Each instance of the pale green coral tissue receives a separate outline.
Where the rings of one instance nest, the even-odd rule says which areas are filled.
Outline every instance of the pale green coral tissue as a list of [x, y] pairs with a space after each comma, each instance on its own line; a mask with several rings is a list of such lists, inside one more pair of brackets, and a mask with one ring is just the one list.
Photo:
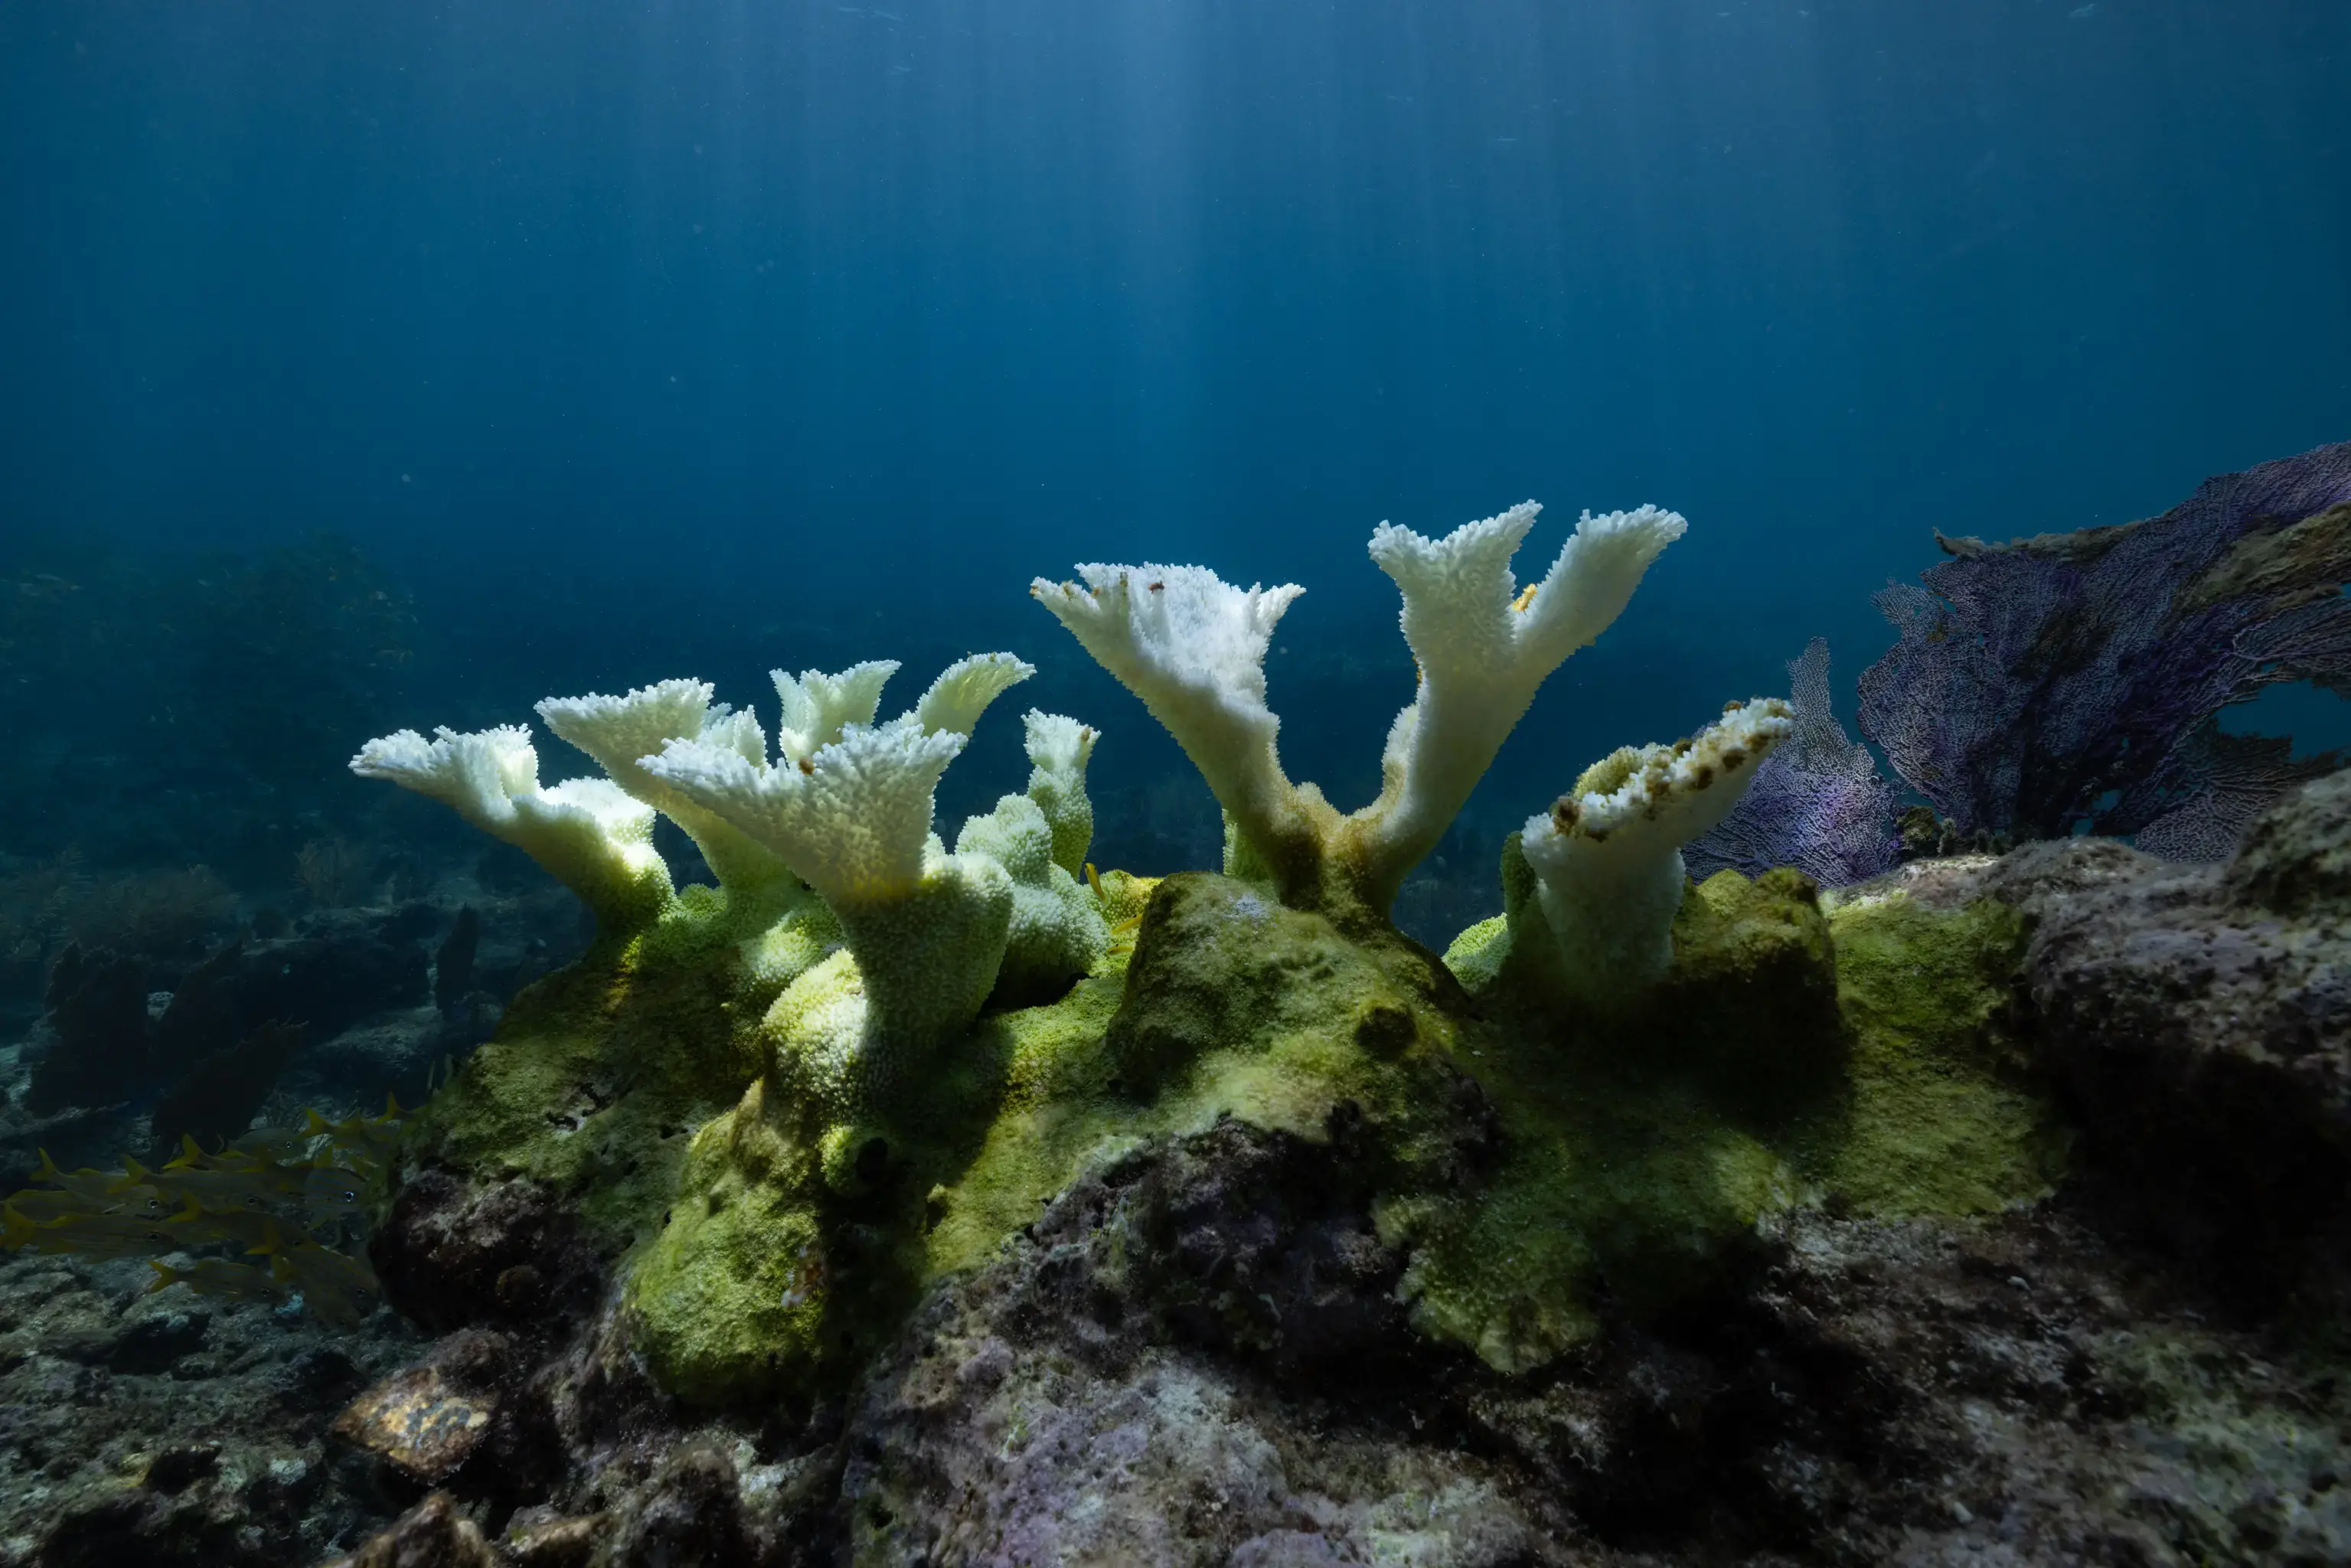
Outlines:
[[[408, 1155], [487, 1177], [525, 1176], [567, 1196], [622, 1261], [628, 1325], [648, 1364], [681, 1396], [718, 1405], [841, 1380], [893, 1331], [927, 1281], [980, 1264], [1085, 1169], [1228, 1118], [1320, 1144], [1339, 1125], [1377, 1174], [1374, 1221], [1407, 1261], [1400, 1290], [1418, 1327], [1511, 1373], [1539, 1366], [1601, 1329], [1600, 1301], [1632, 1315], [1697, 1301], [1795, 1205], [1834, 1201], [1858, 1214], [1979, 1213], [2036, 1198], [2057, 1178], [2064, 1147], [2046, 1102], [1999, 1033], [2022, 933], [1996, 906], [1933, 912], [1883, 892], [1824, 900], [1795, 872], [1687, 883], [1679, 849], [1726, 813], [1789, 724], [1783, 703], [1737, 704], [1689, 740], [1612, 753], [1507, 843], [1502, 914], [1462, 932], [1441, 961], [1396, 934], [1386, 911], [1406, 872], [1433, 847], [1552, 669], [1604, 631], [1684, 520], [1653, 507], [1582, 518], [1541, 580], [1522, 590], [1509, 564], [1540, 511], [1531, 502], [1434, 540], [1384, 523], [1370, 555], [1398, 585], [1418, 686], [1389, 731], [1378, 797], [1346, 815], [1280, 767], [1263, 664], [1296, 586], [1237, 589], [1201, 567], [1092, 565], [1031, 591], [1178, 740], [1226, 815], [1225, 873], [1141, 878], [1091, 866], [1092, 727], [1033, 710], [1024, 719], [1029, 780], [945, 841], [933, 831], [935, 789], [994, 699], [1033, 671], [1008, 653], [959, 660], [898, 718], [878, 717], [893, 662], [775, 676], [776, 737], [695, 680], [540, 704], [540, 716], [604, 774], [542, 789], [527, 730], [371, 741], [352, 766], [434, 796], [535, 857], [597, 911], [601, 936], [586, 959], [519, 997], [497, 1034], [416, 1120]], [[675, 892], [649, 833], [656, 811], [678, 822], [717, 880]]]

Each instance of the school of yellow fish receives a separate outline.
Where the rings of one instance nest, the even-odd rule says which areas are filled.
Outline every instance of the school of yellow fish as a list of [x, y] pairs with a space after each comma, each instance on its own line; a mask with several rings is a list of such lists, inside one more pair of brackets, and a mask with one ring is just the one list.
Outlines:
[[[157, 1275], [151, 1291], [183, 1282], [200, 1292], [231, 1299], [285, 1302], [296, 1295], [319, 1320], [341, 1326], [357, 1326], [381, 1301], [378, 1281], [349, 1238], [378, 1191], [404, 1111], [391, 1098], [382, 1115], [330, 1122], [309, 1111], [300, 1128], [256, 1128], [211, 1154], [183, 1136], [181, 1154], [154, 1170], [126, 1157], [122, 1171], [62, 1171], [43, 1150], [37, 1183], [0, 1201], [0, 1247], [92, 1259], [146, 1257]], [[185, 1266], [165, 1262], [165, 1254], [200, 1255]]]

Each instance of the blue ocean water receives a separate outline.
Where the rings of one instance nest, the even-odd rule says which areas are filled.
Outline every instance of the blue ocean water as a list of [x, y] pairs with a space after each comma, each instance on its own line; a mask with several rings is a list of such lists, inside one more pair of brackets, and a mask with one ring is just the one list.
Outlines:
[[[342, 532], [416, 599], [405, 724], [520, 718], [534, 697], [697, 672], [739, 702], [765, 697], [764, 669], [903, 656], [910, 689], [954, 653], [1008, 645], [1043, 668], [1025, 695], [1103, 727], [1104, 858], [1160, 871], [1214, 853], [1214, 806], [1170, 743], [1023, 595], [1077, 559], [1198, 560], [1233, 579], [1307, 584], [1270, 668], [1290, 767], [1350, 805], [1371, 790], [1384, 723], [1411, 688], [1389, 589], [1362, 549], [1383, 517], [1437, 532], [1533, 495], [1552, 508], [1528, 553], [1547, 558], [1580, 507], [1670, 505], [1692, 520], [1610, 636], [1558, 674], [1465, 821], [1475, 856], [1603, 749], [1684, 732], [1731, 697], [1784, 689], [1782, 662], [1826, 633], [1842, 689], [1891, 640], [1868, 595], [1938, 559], [1930, 530], [2001, 538], [2152, 515], [2216, 474], [2351, 434], [2351, 9], [2335, 0], [864, 0], [178, 5], [18, 0], [0, 18], [0, 529], [12, 569], [107, 542], [131, 559], [267, 548], [324, 527]], [[1018, 726], [996, 724], [948, 780], [950, 815], [1015, 782]], [[2340, 725], [2330, 696], [2289, 706], [2306, 728]]]

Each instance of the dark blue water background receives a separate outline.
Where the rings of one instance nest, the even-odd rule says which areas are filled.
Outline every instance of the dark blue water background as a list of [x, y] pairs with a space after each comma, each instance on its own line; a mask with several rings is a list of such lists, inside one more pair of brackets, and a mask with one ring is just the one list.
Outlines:
[[[1382, 517], [1436, 532], [1532, 495], [1552, 507], [1531, 553], [1546, 559], [1577, 509], [1661, 502], [1693, 520], [1609, 639], [1557, 676], [1472, 814], [1505, 829], [1607, 746], [1682, 733], [1728, 697], [1783, 689], [1779, 663], [1827, 632], [1844, 691], [1888, 640], [1867, 596], [1936, 559], [1930, 529], [2004, 537], [2149, 515], [2213, 474], [2351, 434], [2351, 5], [2318, 0], [859, 0], [712, 4], [16, 1], [0, 20], [0, 528], [16, 539], [103, 531], [138, 551], [257, 546], [324, 525], [348, 531], [415, 589], [435, 683], [414, 722], [518, 716], [530, 697], [698, 672], [760, 698], [765, 667], [905, 655], [903, 700], [951, 653], [1008, 644], [1046, 667], [1027, 694], [1105, 727], [1106, 860], [1197, 853], [1214, 818], [1176, 751], [1022, 594], [1076, 559], [1201, 560], [1231, 578], [1308, 584], [1271, 667], [1291, 768], [1355, 803], [1411, 674], [1363, 539]], [[1017, 725], [999, 717], [949, 782], [958, 810], [1018, 782]]]

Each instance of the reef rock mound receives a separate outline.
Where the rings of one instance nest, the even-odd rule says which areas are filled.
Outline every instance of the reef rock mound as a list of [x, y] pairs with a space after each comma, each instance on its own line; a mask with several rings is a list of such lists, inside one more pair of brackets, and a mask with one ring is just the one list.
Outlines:
[[[1415, 1322], [1412, 1236], [1382, 1220], [1392, 1141], [1348, 1099], [1311, 1128], [1245, 1116], [1146, 1129], [1060, 1186], [990, 1253], [938, 1277], [850, 1388], [700, 1410], [661, 1393], [631, 1349], [626, 1310], [559, 1225], [507, 1226], [496, 1264], [574, 1281], [501, 1385], [526, 1444], [489, 1439], [385, 1541], [449, 1540], [447, 1561], [521, 1563], [1574, 1563], [1986, 1561], [2330, 1562], [2351, 1558], [2351, 1386], [2337, 1375], [2346, 1155], [2344, 851], [2351, 837], [2351, 779], [2314, 784], [2264, 815], [2232, 863], [2183, 867], [2094, 840], [1908, 867], [1830, 902], [1844, 988], [1934, 957], [1926, 935], [1955, 915], [2020, 936], [1978, 945], [2005, 975], [1992, 1037], [2053, 1094], [2075, 1145], [2056, 1196], [1963, 1213], [1896, 1211], [1837, 1196], [1776, 1207], [1666, 1312], [1599, 1293], [1595, 1333], [1534, 1369], [1513, 1369]], [[1473, 1184], [1496, 1113], [1474, 1088], [1427, 1109], [1422, 1129]], [[1161, 921], [1231, 889], [1205, 879], [1171, 891]], [[419, 1290], [448, 1253], [414, 1249]], [[435, 1214], [496, 1209], [450, 1193]]]
[[2351, 771], [2307, 784], [2257, 820], [2234, 860], [2213, 867], [2165, 862], [2101, 840], [2040, 843], [2017, 851], [1981, 874], [1981, 892], [2017, 906], [2034, 923], [2024, 963], [2030, 1037], [2082, 1129], [2086, 1182], [2107, 1207], [2251, 1311], [2337, 1311], [2351, 1299], [2351, 1232], [2344, 1218], [2351, 1185]]

